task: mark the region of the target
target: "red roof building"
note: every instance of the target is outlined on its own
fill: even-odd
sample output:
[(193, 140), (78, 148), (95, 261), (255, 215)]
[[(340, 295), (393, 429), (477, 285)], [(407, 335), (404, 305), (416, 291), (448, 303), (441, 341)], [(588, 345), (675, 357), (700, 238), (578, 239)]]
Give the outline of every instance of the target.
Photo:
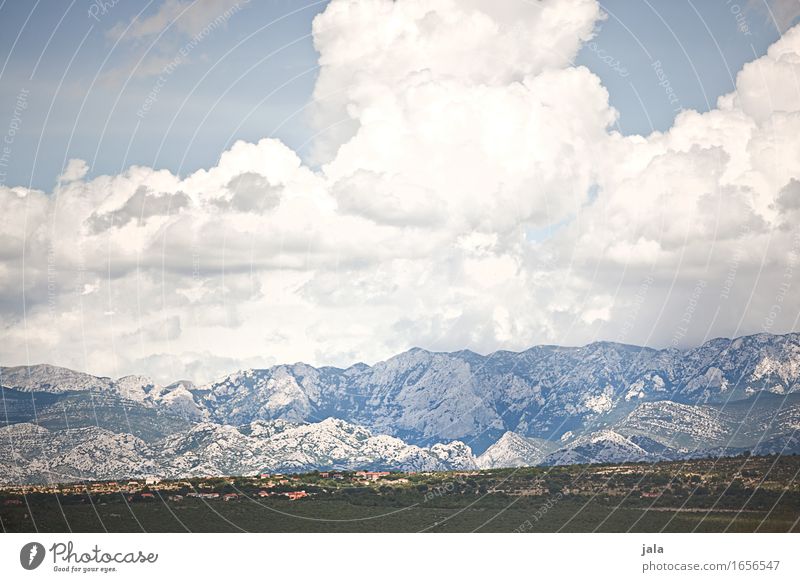
[(386, 471), (376, 472), (368, 471), (363, 473), (363, 478), (372, 481), (376, 481), (381, 478), (390, 475), (390, 472)]

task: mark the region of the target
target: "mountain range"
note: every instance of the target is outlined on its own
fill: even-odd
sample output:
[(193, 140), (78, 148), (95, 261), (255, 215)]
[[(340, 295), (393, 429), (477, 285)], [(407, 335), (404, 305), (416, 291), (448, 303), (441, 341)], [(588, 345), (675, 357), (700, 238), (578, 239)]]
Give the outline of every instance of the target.
[(648, 461), (750, 452), (783, 454), (800, 452), (800, 334), (759, 334), (732, 339), (717, 338), (693, 349), (655, 349), (601, 341), (581, 347), (537, 346), (521, 352), (499, 351), (485, 356), (466, 350), (449, 353), (413, 349), (371, 366), (360, 363), (347, 368), (315, 367), (300, 363), (239, 371), (202, 386), (184, 380), (163, 386), (141, 375), (110, 379), (48, 365), (0, 368), (0, 439), (9, 444), (0, 451), (0, 481), (27, 482), (73, 478), (113, 478), (137, 474), (181, 475), (248, 474), (264, 470), (298, 471), (319, 468), (371, 468), (424, 470), (637, 460)]

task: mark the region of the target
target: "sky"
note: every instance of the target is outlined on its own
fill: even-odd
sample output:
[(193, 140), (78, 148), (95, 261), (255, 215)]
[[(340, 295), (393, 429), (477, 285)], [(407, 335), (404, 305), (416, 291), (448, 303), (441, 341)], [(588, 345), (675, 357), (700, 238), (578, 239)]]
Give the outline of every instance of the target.
[(104, 375), (147, 374), (163, 383), (184, 377), (203, 382), (240, 368), (295, 361), (338, 366), (377, 361), (414, 346), (437, 350), (517, 350), (541, 343), (576, 345), (603, 340), (682, 349), (714, 337), (798, 330), (795, 258), (800, 249), (795, 215), (800, 209), (799, 3), (793, 0), (629, 1), (334, 0), (326, 2), (203, 0), (166, 0), (147, 3), (43, 0), (0, 3), (0, 221), (0, 322), (3, 328), (0, 365), (51, 363)]

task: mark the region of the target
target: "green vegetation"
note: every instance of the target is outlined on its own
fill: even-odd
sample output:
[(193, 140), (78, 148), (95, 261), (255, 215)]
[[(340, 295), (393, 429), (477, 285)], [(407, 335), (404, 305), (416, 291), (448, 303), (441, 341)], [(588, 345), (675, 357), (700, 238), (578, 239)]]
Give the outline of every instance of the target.
[[(796, 479), (800, 468), (800, 457), (743, 457), (663, 463), (550, 467), (440, 473), (370, 475), (343, 472), (319, 473), (289, 476), (210, 478), (169, 481), (147, 486), (142, 482), (96, 483), (32, 488), (10, 488), (0, 492), (0, 522), (4, 531), (153, 531), (374, 532), (442, 532), (663, 531), (758, 531), (777, 532), (800, 531), (800, 487)], [(309, 496), (292, 500), (300, 490)]]

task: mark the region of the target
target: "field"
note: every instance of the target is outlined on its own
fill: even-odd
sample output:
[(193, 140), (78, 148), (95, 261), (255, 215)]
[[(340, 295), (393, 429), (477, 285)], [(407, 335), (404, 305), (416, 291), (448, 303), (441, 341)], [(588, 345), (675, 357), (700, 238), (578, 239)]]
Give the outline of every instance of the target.
[[(524, 468), (450, 473), (367, 475), (352, 473), (311, 473), (306, 475), (194, 479), (164, 482), (148, 486), (141, 483), (95, 483), (31, 488), (8, 488), (0, 492), (0, 519), (3, 531), (78, 532), (229, 532), (241, 531), (264, 532), (628, 532), (800, 532), (800, 489), (796, 480), (800, 466), (800, 456), (779, 457), (743, 457), (663, 463)], [(302, 491), (308, 496), (292, 500), (285, 495)]]

